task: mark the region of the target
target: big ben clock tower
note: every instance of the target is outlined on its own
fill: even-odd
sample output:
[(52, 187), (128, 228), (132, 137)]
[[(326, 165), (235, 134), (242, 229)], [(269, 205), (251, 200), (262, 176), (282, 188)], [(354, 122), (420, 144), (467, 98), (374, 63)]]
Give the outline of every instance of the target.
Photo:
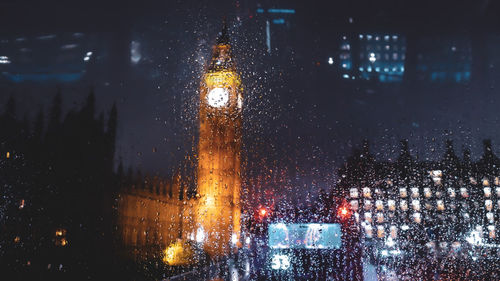
[(197, 187), (198, 197), (196, 205), (196, 219), (195, 217), (197, 239), (203, 241), (205, 250), (212, 256), (220, 256), (228, 254), (232, 245), (239, 244), (241, 211), (240, 200), (240, 191), (241, 187), (240, 168), (241, 132), (242, 120), (242, 105), (243, 101), (241, 81), (232, 57), (226, 23), (213, 49), (212, 58), (202, 79), (200, 87), (200, 102), (199, 117), (200, 121), (198, 155), (198, 183)]

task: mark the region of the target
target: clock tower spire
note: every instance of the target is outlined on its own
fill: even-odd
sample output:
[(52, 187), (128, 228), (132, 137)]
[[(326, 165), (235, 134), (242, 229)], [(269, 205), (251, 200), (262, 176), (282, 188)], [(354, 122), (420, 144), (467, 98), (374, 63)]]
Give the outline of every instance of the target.
[(228, 254), (232, 245), (238, 245), (241, 231), (240, 221), (241, 215), (240, 195), (241, 187), (241, 170), (240, 163), (242, 112), (242, 106), (243, 102), (241, 80), (236, 68), (232, 53), (226, 21), (224, 19), (224, 27), (213, 48), (212, 57), (202, 78), (200, 86), (200, 99), (199, 118), (200, 122), (198, 152), (198, 179), (197, 192), (198, 197), (195, 215), (196, 231), (198, 240), (203, 240), (205, 250), (212, 256), (222, 256)]

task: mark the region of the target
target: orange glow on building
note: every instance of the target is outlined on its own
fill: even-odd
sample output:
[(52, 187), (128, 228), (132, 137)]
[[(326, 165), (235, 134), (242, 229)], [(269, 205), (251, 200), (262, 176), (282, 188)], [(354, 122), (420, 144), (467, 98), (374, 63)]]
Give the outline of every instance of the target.
[(240, 198), (241, 183), (240, 172), (241, 129), (242, 121), (241, 111), (242, 99), (241, 79), (236, 70), (225, 30), (214, 47), (212, 58), (200, 86), (200, 109), (199, 116), (200, 122), (198, 152), (198, 182), (197, 186), (198, 198), (196, 205), (196, 211), (195, 228), (205, 230), (204, 249), (212, 256), (222, 256), (229, 253), (231, 241), (240, 241), (240, 219), (241, 215)]
[[(204, 251), (215, 258), (227, 255), (233, 251), (235, 247), (241, 247), (240, 237), (241, 227), (241, 205), (240, 201), (241, 183), (241, 174), (240, 161), (243, 95), (240, 76), (237, 72), (231, 52), (226, 28), (214, 47), (212, 57), (200, 82), (199, 132), (197, 176), (176, 174), (172, 180), (146, 177), (119, 194), (118, 198), (118, 226), (124, 246), (134, 250), (129, 252), (139, 258), (157, 257), (159, 253), (152, 249), (162, 249), (162, 261), (169, 265), (178, 265), (197, 262), (185, 259), (187, 254), (185, 245), (189, 245), (188, 240), (203, 246)], [(196, 196), (188, 197), (186, 183), (190, 177), (196, 178)]]
[(193, 262), (194, 255), (192, 249), (187, 243), (183, 243), (180, 239), (174, 243), (168, 246), (164, 251), (163, 262), (169, 265), (184, 265), (189, 264)]

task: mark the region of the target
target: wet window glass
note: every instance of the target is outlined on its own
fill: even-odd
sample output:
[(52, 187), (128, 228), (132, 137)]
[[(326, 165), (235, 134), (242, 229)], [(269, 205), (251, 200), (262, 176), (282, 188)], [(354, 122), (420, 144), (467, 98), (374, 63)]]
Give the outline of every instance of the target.
[(138, 2), (130, 1), (47, 1), (6, 0), (0, 3), (0, 280), (476, 280), (500, 280), (500, 134), (500, 90), (500, 4), (495, 1), (361, 1), (203, 0)]

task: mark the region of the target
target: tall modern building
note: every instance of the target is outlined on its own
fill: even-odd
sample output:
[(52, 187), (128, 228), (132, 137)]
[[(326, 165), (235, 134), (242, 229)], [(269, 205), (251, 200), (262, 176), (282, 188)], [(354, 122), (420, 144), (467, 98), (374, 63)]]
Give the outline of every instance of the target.
[(279, 7), (280, 6), (266, 5), (258, 4), (255, 13), (255, 18), (261, 29), (262, 36), (260, 36), (261, 40), (265, 45), (267, 53), (276, 56), (281, 56), (290, 55), (292, 52), (293, 41), (294, 35), (292, 31), (294, 26), (295, 9)]
[(406, 42), (405, 37), (397, 34), (359, 33), (361, 34), (342, 35), (339, 41), (339, 47), (337, 57), (332, 56), (327, 59), (328, 63), (337, 69), (342, 78), (354, 80), (359, 79), (386, 82), (401, 82), (403, 78), (406, 55)]
[(417, 44), (416, 70), (417, 80), (422, 80), (434, 82), (443, 82), (460, 83), (469, 82), (471, 78), (472, 64), (472, 48), (470, 39), (466, 36), (450, 36), (446, 37), (430, 36), (421, 37)]
[(25, 36), (21, 35), (5, 36), (0, 39), (0, 79), (16, 83), (30, 82), (41, 83), (53, 82), (60, 83), (76, 82), (80, 80), (91, 70), (96, 68), (92, 67), (108, 57), (111, 43), (111, 40), (103, 38), (104, 36), (97, 34), (77, 32), (57, 32)]

